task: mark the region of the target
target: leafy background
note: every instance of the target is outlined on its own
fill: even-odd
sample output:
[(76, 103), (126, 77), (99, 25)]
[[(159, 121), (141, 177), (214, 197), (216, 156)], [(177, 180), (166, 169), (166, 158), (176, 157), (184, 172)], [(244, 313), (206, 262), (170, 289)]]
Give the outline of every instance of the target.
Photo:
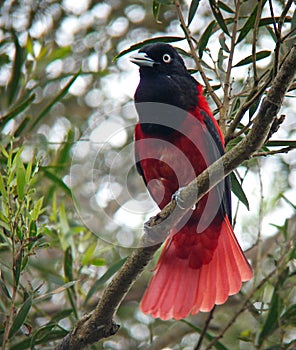
[[(3, 1), (0, 10), (0, 126), (1, 130), (0, 225), (0, 337), (3, 349), (51, 349), (71, 330), (78, 319), (93, 308), (109, 280), (122, 265), (141, 237), (143, 221), (155, 211), (133, 166), (130, 150), (133, 127), (136, 120), (132, 99), (138, 80), (138, 70), (128, 61), (128, 54), (142, 45), (144, 41), (165, 41), (177, 46), (195, 77), (205, 85), (209, 103), (226, 134), (229, 149), (248, 132), (257, 109), (279, 66), (295, 42), (296, 14), (294, 1), (184, 1), (179, 9), (177, 1), (56, 1)], [(142, 314), (137, 307), (151, 273), (148, 269), (132, 288), (119, 309), (116, 321), (122, 326), (117, 335), (94, 345), (93, 349), (138, 349), (152, 348), (187, 349), (292, 349), (296, 339), (295, 246), (295, 141), (295, 84), (292, 84), (282, 109), (282, 116), (274, 129), (281, 127), (255, 156), (243, 164), (233, 176), (235, 231), (254, 268), (255, 278), (245, 285), (241, 293), (210, 314), (202, 313), (182, 321), (159, 321)], [(196, 50), (191, 52), (186, 37)], [(210, 345), (214, 336), (218, 336), (215, 343)]]

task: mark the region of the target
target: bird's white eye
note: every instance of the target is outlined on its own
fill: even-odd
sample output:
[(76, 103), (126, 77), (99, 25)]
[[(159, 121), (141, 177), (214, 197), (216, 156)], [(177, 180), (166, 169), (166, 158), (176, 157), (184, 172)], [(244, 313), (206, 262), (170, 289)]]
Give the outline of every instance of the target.
[(163, 55), (163, 62), (165, 63), (169, 63), (173, 60), (172, 59), (170, 55), (166, 53), (166, 54)]

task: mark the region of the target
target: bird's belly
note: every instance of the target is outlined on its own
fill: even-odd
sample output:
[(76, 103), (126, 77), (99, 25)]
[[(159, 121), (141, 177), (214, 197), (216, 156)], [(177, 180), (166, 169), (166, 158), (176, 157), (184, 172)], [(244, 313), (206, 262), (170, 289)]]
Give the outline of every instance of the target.
[(162, 208), (170, 201), (172, 196), (180, 187), (184, 187), (197, 176), (202, 171), (206, 168), (203, 158), (197, 149), (186, 152), (186, 146), (183, 142), (182, 148), (175, 145), (167, 141), (159, 139), (145, 139), (145, 147), (139, 147), (143, 150), (139, 152), (141, 165), (147, 185), (149, 191), (153, 198), (157, 203), (160, 208)]

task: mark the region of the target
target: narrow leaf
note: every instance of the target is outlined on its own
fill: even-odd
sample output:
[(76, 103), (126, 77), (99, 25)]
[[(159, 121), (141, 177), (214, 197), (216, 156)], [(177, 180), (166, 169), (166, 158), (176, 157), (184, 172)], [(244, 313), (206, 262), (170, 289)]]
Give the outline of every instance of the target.
[(236, 12), (234, 11), (227, 5), (221, 1), (218, 1), (218, 5), (220, 9), (224, 10), (226, 12), (233, 14)]
[(59, 187), (64, 190), (64, 192), (70, 196), (72, 195), (70, 188), (57, 176), (48, 170), (47, 167), (40, 167), (40, 168), (46, 177), (52, 181)]
[(161, 6), (161, 4), (157, 1), (153, 1), (152, 8), (154, 20), (157, 22), (155, 23), (162, 23), (159, 20), (159, 14)]
[(269, 141), (265, 144), (269, 147), (296, 147), (296, 140), (272, 140), (270, 141)]
[(120, 260), (111, 266), (100, 279), (96, 281), (90, 289), (85, 299), (85, 303), (87, 303), (87, 302), (98, 289), (101, 286), (118, 271), (125, 262), (127, 259), (127, 257)]
[(13, 37), (15, 49), (14, 61), (13, 64), (12, 75), (11, 80), (10, 80), (8, 89), (9, 91), (9, 105), (13, 101), (16, 95), (19, 90), (21, 77), (21, 71), (24, 59), (24, 49), (20, 46), (19, 41), (17, 36), (14, 32)]
[(215, 0), (210, 0), (210, 4), (212, 11), (213, 14), (220, 27), (223, 31), (223, 32), (229, 36), (230, 36), (229, 32), (222, 14), (218, 6), (218, 5)]
[(0, 192), (3, 197), (4, 200), (7, 201), (7, 193), (4, 183), (3, 179), (3, 175), (1, 173), (0, 175)]
[(65, 252), (64, 255), (64, 272), (66, 279), (66, 281), (73, 281), (73, 258), (72, 254), (71, 249), (72, 248), (68, 247)]
[(42, 302), (47, 299), (52, 297), (52, 296), (63, 292), (75, 285), (78, 282), (76, 281), (72, 281), (67, 283), (66, 283), (63, 285), (50, 292), (39, 296), (35, 298), (34, 299), (34, 304), (42, 301)]
[(219, 36), (219, 42), (221, 47), (225, 52), (230, 53), (230, 51), (226, 43), (226, 38), (224, 34), (225, 33), (221, 33)]
[(201, 60), (204, 51), (208, 43), (210, 37), (212, 33), (213, 29), (216, 25), (216, 21), (212, 21), (207, 27), (200, 37), (199, 43), (198, 45), (198, 49), (199, 57)]
[[(252, 12), (243, 26), (240, 31), (239, 38), (238, 36), (237, 43), (238, 43), (244, 39), (246, 37), (249, 32), (253, 30), (257, 14), (258, 9), (258, 5), (257, 5)], [(263, 0), (262, 7), (263, 9), (263, 7), (267, 0)]]
[(25, 321), (29, 313), (30, 309), (32, 305), (32, 300), (30, 296), (23, 304), (19, 310), (15, 318), (9, 333), (9, 338), (11, 339), (13, 335), (17, 334), (16, 333), (21, 327)]
[(175, 2), (172, 0), (155, 0), (161, 4), (166, 5), (171, 5)]
[(249, 110), (249, 121), (255, 113), (258, 108), (259, 105), (261, 101), (259, 97), (250, 107)]
[(16, 165), (16, 173), (17, 189), (17, 193), (20, 200), (21, 200), (24, 198), (26, 182), (26, 173), (23, 162), (22, 162), (20, 157), (20, 153), (18, 153), (15, 159)]
[(12, 119), (21, 113), (27, 108), (31, 105), (35, 98), (35, 94), (33, 94), (31, 95), (25, 99), (12, 110), (2, 117), (1, 116), (0, 124), (5, 123)]
[(63, 167), (71, 159), (70, 154), (71, 148), (72, 148), (75, 135), (75, 133), (73, 129), (69, 129), (65, 142), (59, 152), (57, 161), (56, 162), (57, 166), (60, 165)]
[(280, 315), (282, 312), (284, 305), (283, 299), (280, 296), (279, 292), (282, 288), (283, 284), (287, 278), (289, 273), (289, 269), (288, 268), (281, 272), (275, 287), (273, 293), (270, 303), (270, 308), (264, 324), (258, 338), (258, 344), (260, 348), (264, 340), (268, 336), (274, 332), (279, 326)]
[(192, 0), (189, 8), (188, 19), (187, 27), (188, 26), (189, 26), (193, 19), (198, 8), (200, 1), (201, 0)]
[(51, 322), (58, 322), (63, 319), (69, 316), (73, 313), (73, 310), (71, 309), (65, 309), (53, 315), (52, 319), (51, 317)]
[(296, 304), (295, 304), (291, 306), (284, 312), (284, 313), (281, 317), (281, 324), (287, 325), (289, 326), (296, 327)]
[(37, 201), (34, 202), (34, 207), (31, 213), (31, 220), (36, 221), (39, 217), (44, 211), (44, 209), (42, 209), (44, 197), (40, 197)]
[(243, 189), (234, 172), (233, 171), (230, 175), (231, 185), (232, 192), (236, 195), (239, 200), (245, 205), (248, 210), (249, 210), (249, 203), (247, 198)]
[(65, 96), (68, 92), (70, 88), (80, 74), (80, 71), (74, 75), (69, 81), (55, 98), (47, 105), (35, 120), (31, 126), (31, 130), (47, 115), (53, 106)]
[[(232, 67), (237, 67), (245, 65), (252, 63), (253, 59), (252, 55), (248, 56), (240, 61), (235, 65)], [(264, 51), (257, 52), (256, 55), (256, 61), (258, 61), (267, 57), (271, 55), (271, 51), (263, 50)]]
[(147, 39), (143, 41), (130, 46), (129, 48), (122, 51), (112, 59), (115, 61), (119, 58), (126, 54), (139, 49), (143, 46), (147, 44), (155, 43), (160, 42), (170, 43), (175, 42), (181, 41), (185, 39), (184, 37), (170, 36), (162, 37), (156, 37), (149, 39)]
[(219, 70), (223, 72), (225, 72), (225, 70), (223, 66), (224, 61), (227, 57), (225, 56), (222, 48), (220, 48), (218, 54), (218, 58), (217, 65)]

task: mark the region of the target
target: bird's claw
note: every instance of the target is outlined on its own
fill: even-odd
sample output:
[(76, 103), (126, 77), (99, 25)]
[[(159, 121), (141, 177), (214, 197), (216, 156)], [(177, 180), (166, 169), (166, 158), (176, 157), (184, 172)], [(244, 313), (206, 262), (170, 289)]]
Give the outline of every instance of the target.
[(174, 199), (175, 200), (177, 205), (180, 209), (185, 210), (186, 208), (184, 204), (184, 200), (181, 197), (181, 192), (184, 188), (185, 187), (181, 187), (173, 194), (172, 199)]

